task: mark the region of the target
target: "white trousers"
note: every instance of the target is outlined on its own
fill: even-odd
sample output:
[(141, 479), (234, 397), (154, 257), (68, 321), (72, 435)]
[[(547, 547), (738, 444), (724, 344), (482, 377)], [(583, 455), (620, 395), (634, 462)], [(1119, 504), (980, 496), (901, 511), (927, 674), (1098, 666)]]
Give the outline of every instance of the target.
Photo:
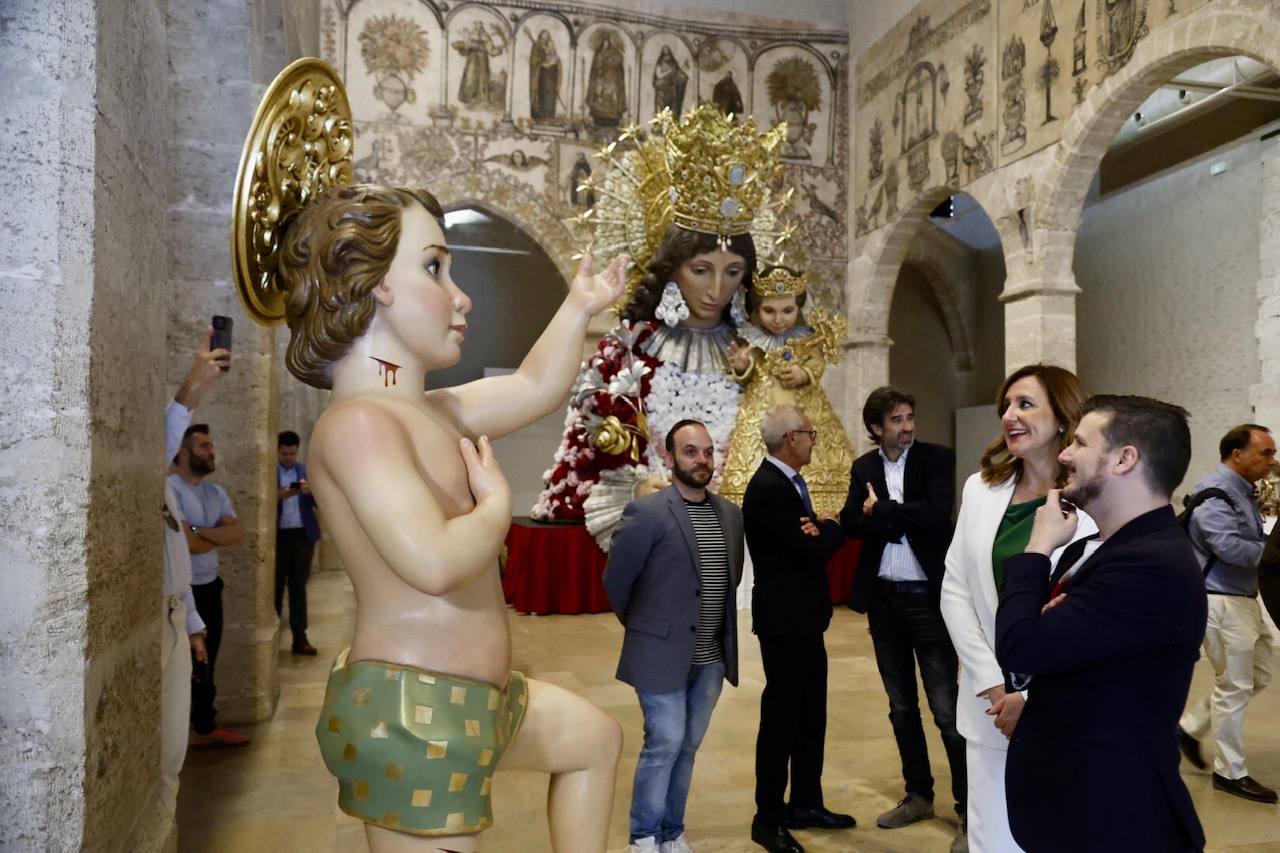
[(1021, 849), (1014, 840), (1009, 825), (1005, 789), (1005, 770), (1007, 751), (989, 748), (966, 740), (967, 780), (968, 784), (967, 815), (968, 842), (971, 853), (1020, 853)]
[(1244, 747), (1245, 712), (1250, 698), (1264, 688), (1271, 680), (1274, 652), (1277, 642), (1277, 628), (1257, 598), (1209, 594), (1204, 652), (1215, 673), (1215, 684), (1211, 694), (1189, 708), (1180, 721), (1181, 728), (1199, 741), (1214, 734), (1215, 748), (1212, 771), (1228, 779), (1238, 779), (1248, 775)]
[(175, 815), (180, 772), (185, 759), (190, 725), (191, 682), (192, 668), (185, 607), (177, 596), (170, 596), (166, 602), (166, 619), (162, 629), (161, 713), (161, 772), (160, 795), (167, 813), (171, 818)]

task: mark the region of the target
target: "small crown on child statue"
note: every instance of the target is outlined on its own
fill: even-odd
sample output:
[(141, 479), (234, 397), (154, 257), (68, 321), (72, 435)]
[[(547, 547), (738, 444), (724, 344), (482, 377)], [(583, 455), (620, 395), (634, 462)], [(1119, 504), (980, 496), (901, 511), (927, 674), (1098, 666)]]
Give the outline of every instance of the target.
[(797, 296), (807, 290), (807, 275), (803, 272), (796, 274), (783, 267), (775, 267), (766, 274), (754, 276), (752, 287), (753, 294), (761, 298)]
[(653, 120), (662, 134), (669, 182), (668, 187), (671, 222), (687, 229), (726, 237), (749, 232), (759, 209), (768, 199), (770, 186), (779, 169), (781, 147), (785, 139), (785, 127), (781, 125), (765, 133), (760, 132), (753, 118), (731, 118), (709, 104), (698, 108), (680, 121), (666, 109)]

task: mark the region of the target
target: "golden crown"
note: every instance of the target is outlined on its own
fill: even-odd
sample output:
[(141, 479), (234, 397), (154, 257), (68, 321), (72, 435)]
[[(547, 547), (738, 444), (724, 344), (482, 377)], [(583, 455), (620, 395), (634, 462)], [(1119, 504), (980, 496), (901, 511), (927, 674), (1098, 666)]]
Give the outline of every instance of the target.
[(784, 248), (794, 233), (794, 226), (781, 227), (780, 214), (791, 204), (792, 189), (774, 198), (771, 184), (780, 171), (780, 147), (785, 138), (785, 124), (762, 133), (753, 120), (726, 116), (713, 105), (703, 105), (678, 122), (667, 109), (650, 121), (655, 133), (648, 136), (640, 126), (629, 126), (597, 154), (608, 169), (602, 180), (588, 178), (583, 187), (596, 195), (596, 206), (577, 217), (578, 223), (592, 226), (592, 244), (585, 248), (603, 262), (624, 251), (634, 259), (622, 305), (628, 303), (644, 276), (650, 259), (671, 225), (719, 236), (722, 242), (737, 234), (750, 233), (760, 262), (780, 263), (784, 258)]
[(669, 183), (668, 199), (673, 223), (690, 230), (726, 237), (748, 231), (761, 204), (766, 200), (771, 182), (779, 169), (780, 148), (785, 138), (785, 126), (781, 125), (766, 133), (760, 133), (753, 118), (732, 120), (713, 105), (702, 105), (679, 123), (668, 109), (657, 116), (656, 122), (664, 137), (665, 164)]
[(752, 285), (752, 291), (757, 297), (766, 298), (796, 296), (806, 291), (808, 282), (806, 273), (794, 273), (781, 266), (772, 268), (767, 274), (755, 276)]

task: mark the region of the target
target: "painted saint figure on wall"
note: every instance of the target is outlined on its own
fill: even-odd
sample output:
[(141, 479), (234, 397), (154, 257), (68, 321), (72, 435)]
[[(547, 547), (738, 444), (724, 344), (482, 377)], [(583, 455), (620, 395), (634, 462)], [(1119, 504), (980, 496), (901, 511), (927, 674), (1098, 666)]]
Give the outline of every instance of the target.
[(452, 46), (466, 58), (457, 98), (461, 103), (474, 108), (500, 106), (504, 98), (505, 74), (500, 87), (495, 87), (489, 60), (501, 54), (505, 48), (505, 40), (497, 43), (481, 21), (476, 21), (472, 26), (464, 31), (462, 39), (453, 42)]
[(660, 112), (664, 109), (670, 109), (673, 115), (677, 118), (681, 115), (688, 78), (688, 74), (681, 68), (669, 46), (663, 46), (653, 71), (654, 105), (655, 112)]
[(548, 30), (542, 29), (531, 47), (529, 62), (530, 78), (529, 82), (530, 90), (529, 94), (531, 117), (536, 121), (555, 120), (561, 70), (560, 59), (554, 43)]
[(571, 203), (576, 207), (584, 210), (593, 207), (595, 203), (594, 191), (589, 186), (584, 186), (584, 182), (592, 176), (592, 170), (585, 154), (580, 152), (571, 170), (569, 177), (569, 195)]
[(590, 65), (586, 101), (586, 105), (593, 123), (598, 127), (617, 127), (626, 111), (624, 49), (619, 36), (606, 28), (597, 33), (595, 51)]
[(732, 70), (727, 70), (724, 76), (715, 84), (712, 94), (712, 100), (716, 107), (724, 114), (742, 115), (745, 110), (741, 94), (733, 78)]

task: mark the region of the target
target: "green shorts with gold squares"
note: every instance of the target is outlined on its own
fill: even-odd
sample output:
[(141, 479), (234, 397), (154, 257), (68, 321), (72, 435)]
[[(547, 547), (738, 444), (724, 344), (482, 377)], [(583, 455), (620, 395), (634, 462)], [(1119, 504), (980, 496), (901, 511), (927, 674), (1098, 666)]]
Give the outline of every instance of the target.
[(523, 673), (511, 672), (505, 688), (465, 678), (435, 674), (400, 665), (369, 660), (348, 663), (346, 649), (338, 657), (331, 672), (316, 734), (326, 766), (339, 780), (339, 808), (363, 821), (391, 829), (426, 836), (479, 833), (493, 824), (489, 787), (496, 765), (520, 727), (527, 703), (528, 685)]

